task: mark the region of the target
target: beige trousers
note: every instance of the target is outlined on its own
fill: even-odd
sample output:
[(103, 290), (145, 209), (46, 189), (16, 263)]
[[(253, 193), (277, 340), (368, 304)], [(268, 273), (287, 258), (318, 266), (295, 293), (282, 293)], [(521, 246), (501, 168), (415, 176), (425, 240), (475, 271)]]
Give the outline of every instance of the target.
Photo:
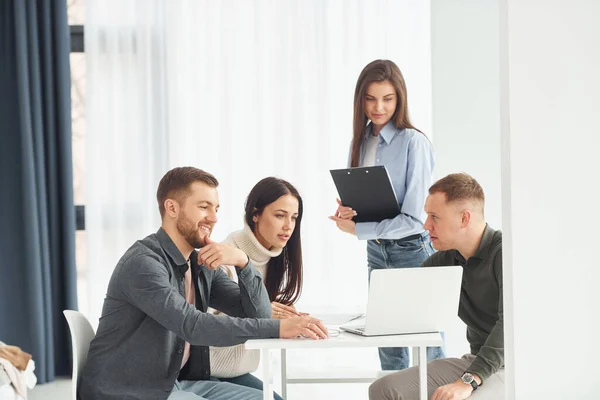
[[(419, 372), (418, 367), (413, 367), (390, 374), (375, 381), (369, 388), (369, 400), (419, 400)], [(438, 387), (454, 382), (459, 379), (474, 359), (475, 355), (467, 354), (460, 358), (450, 358), (434, 360), (427, 364), (428, 383), (428, 396), (430, 397)], [(470, 396), (468, 400), (504, 400), (504, 369), (502, 369), (490, 377)]]

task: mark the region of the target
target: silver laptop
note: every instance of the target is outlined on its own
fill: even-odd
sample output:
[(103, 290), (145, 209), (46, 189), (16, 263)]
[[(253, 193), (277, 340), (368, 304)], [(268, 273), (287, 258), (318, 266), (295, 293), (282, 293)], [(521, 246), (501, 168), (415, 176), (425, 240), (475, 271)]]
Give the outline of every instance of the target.
[(364, 325), (350, 325), (340, 326), (341, 330), (365, 336), (372, 336), (419, 333), (445, 331), (454, 324), (457, 317), (462, 276), (462, 267), (458, 266), (428, 267), (372, 270), (366, 315)]

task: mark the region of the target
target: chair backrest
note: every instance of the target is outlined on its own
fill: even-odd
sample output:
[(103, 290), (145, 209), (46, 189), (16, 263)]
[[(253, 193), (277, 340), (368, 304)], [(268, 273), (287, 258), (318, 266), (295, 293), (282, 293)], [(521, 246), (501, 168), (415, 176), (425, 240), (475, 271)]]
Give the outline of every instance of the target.
[(64, 310), (63, 313), (68, 323), (72, 339), (73, 365), (72, 377), (73, 399), (77, 400), (77, 396), (78, 380), (87, 359), (90, 343), (94, 337), (95, 333), (91, 325), (85, 316), (78, 311), (68, 310)]

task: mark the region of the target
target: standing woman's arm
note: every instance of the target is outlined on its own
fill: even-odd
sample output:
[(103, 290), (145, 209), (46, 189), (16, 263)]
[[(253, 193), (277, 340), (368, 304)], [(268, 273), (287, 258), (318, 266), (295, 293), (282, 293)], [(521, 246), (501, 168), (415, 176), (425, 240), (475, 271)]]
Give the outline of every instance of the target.
[(424, 134), (418, 134), (409, 142), (406, 184), (406, 192), (400, 214), (394, 218), (383, 220), (379, 222), (364, 222), (356, 224), (356, 235), (360, 240), (385, 239), (398, 239), (412, 234), (416, 231), (422, 231), (426, 216), (424, 209), (425, 200), (432, 181), (432, 174), (434, 163), (432, 145)]

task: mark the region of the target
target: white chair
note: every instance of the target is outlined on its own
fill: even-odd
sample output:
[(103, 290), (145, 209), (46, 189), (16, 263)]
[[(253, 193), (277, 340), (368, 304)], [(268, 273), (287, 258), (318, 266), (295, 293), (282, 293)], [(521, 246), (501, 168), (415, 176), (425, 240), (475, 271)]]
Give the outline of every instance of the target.
[(87, 359), (90, 344), (91, 340), (95, 337), (95, 333), (91, 325), (85, 316), (78, 311), (68, 310), (64, 310), (63, 313), (68, 323), (72, 339), (73, 365), (72, 378), (73, 400), (77, 400), (77, 396), (78, 380)]

